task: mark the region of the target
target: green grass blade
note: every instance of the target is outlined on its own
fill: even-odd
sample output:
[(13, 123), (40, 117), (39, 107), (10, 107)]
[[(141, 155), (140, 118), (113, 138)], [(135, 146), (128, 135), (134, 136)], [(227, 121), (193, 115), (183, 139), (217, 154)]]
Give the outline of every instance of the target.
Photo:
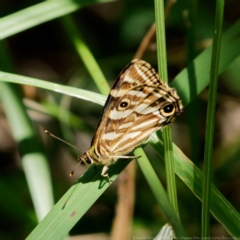
[[(47, 160), (42, 151), (42, 147), (38, 139), (34, 128), (22, 101), (23, 97), (20, 86), (14, 84), (2, 82), (0, 83), (1, 99), (12, 133), (19, 147), (23, 169), (25, 174), (38, 221), (42, 220), (44, 217), (50, 210), (54, 204), (52, 186), (49, 168)], [(1, 65), (0, 63), (2, 69), (14, 69), (11, 61), (4, 41), (1, 41)]]
[(102, 105), (105, 103), (106, 97), (102, 96), (102, 95), (85, 90), (80, 89), (63, 85), (53, 83), (46, 81), (40, 80), (33, 78), (18, 75), (9, 73), (3, 72), (0, 71), (0, 80), (13, 83), (24, 84), (41, 88), (48, 90), (57, 92), (62, 94), (66, 94), (70, 96), (93, 102)]
[[(78, 221), (86, 212), (105, 190), (110, 186), (106, 178), (101, 177), (102, 166), (96, 169), (92, 165), (79, 179), (64, 195), (57, 203), (45, 218), (37, 226), (33, 231), (27, 238), (27, 240), (32, 240), (30, 239), (39, 240), (55, 240), (62, 239), (72, 228)], [(127, 160), (119, 161), (118, 160), (117, 164), (112, 165), (109, 170), (109, 174), (111, 181), (114, 181), (119, 174), (127, 165), (131, 161)]]
[[(155, 8), (156, 28), (157, 50), (159, 74), (164, 81), (168, 82), (167, 63), (166, 49), (165, 32), (165, 25), (164, 8), (164, 4), (163, 0), (155, 0)], [(167, 186), (167, 191), (169, 199), (172, 204), (175, 211), (178, 215), (178, 209), (177, 194), (175, 176), (174, 167), (174, 163), (172, 145), (172, 134), (171, 127), (167, 127), (162, 129), (164, 145), (164, 156), (165, 160), (167, 181), (166, 180)], [(177, 235), (180, 236), (182, 235)]]
[(23, 167), (27, 180), (30, 192), (33, 202), (37, 217), (39, 221), (47, 214), (54, 204), (53, 199), (52, 188), (50, 174), (48, 165), (47, 160), (42, 151), (41, 145), (37, 138), (33, 127), (26, 113), (26, 111), (23, 105), (21, 95), (20, 97), (18, 86), (14, 86), (13, 84), (1, 83), (1, 98), (13, 135), (15, 139), (18, 143), (21, 154), (21, 158)]
[(152, 191), (155, 196), (156, 199), (168, 221), (168, 222), (173, 228), (176, 236), (184, 236), (186, 235), (182, 227), (177, 215), (174, 210), (175, 210), (170, 203), (171, 203), (169, 200), (167, 195), (160, 181), (148, 160), (142, 148), (136, 148), (134, 152), (135, 156), (142, 156), (137, 159), (137, 161)]
[[(178, 93), (183, 100), (183, 105), (185, 106), (201, 92), (204, 88), (208, 86), (210, 73), (212, 46), (202, 52), (193, 62), (189, 64), (187, 68), (182, 71), (176, 76), (174, 80), (170, 85), (171, 87), (175, 87)], [(220, 53), (220, 58), (219, 73), (222, 73), (227, 66), (235, 59), (240, 55), (240, 21), (237, 21), (234, 25), (223, 34)], [(194, 82), (195, 84), (191, 84)]]
[(83, 40), (82, 37), (78, 31), (76, 26), (74, 22), (70, 16), (65, 16), (62, 20), (64, 27), (65, 25), (65, 30), (66, 30), (77, 51), (83, 62), (89, 73), (93, 79), (95, 83), (101, 94), (106, 95), (108, 95), (110, 90), (109, 86), (100, 68), (90, 50)]
[(214, 34), (212, 51), (211, 68), (209, 88), (209, 95), (207, 113), (206, 127), (205, 142), (204, 161), (203, 182), (203, 189), (202, 212), (202, 223), (201, 234), (202, 238), (206, 238), (210, 236), (210, 215), (209, 210), (210, 206), (211, 184), (212, 167), (213, 145), (214, 132), (215, 118), (215, 114), (217, 90), (218, 77), (219, 65), (220, 52), (222, 29), (223, 18), (224, 6), (224, 0), (219, 0), (215, 3), (217, 3), (216, 8)]
[(165, 127), (162, 129), (162, 133), (164, 145), (164, 155), (166, 170), (166, 178), (167, 190), (169, 198), (177, 215), (179, 215), (178, 208), (177, 194), (176, 181), (175, 177), (174, 164), (172, 140), (172, 130), (170, 126), (166, 127)]
[[(210, 210), (213, 215), (224, 227), (234, 238), (240, 236), (240, 228), (239, 224), (240, 220), (240, 215), (236, 210), (225, 198), (217, 189), (212, 183), (211, 188)], [(203, 176), (201, 171), (195, 166), (193, 162), (188, 159), (184, 154), (177, 146), (173, 144), (173, 149), (175, 164), (175, 171), (178, 176), (188, 187), (198, 199), (202, 200), (203, 182)], [(150, 136), (150, 143), (157, 153), (163, 158), (164, 154), (163, 153), (163, 145), (162, 140), (161, 142), (155, 133)]]
[(0, 25), (0, 38), (1, 40), (23, 31), (43, 23), (57, 18), (73, 12), (77, 10), (82, 7), (92, 4), (96, 3), (100, 3), (112, 1), (113, 0), (78, 0), (74, 1), (70, 0), (53, 0), (49, 1), (45, 1), (14, 13), (7, 16), (1, 18)]
[(166, 58), (167, 60), (166, 50), (165, 31), (165, 27), (164, 8), (164, 4), (162, 0), (155, 0), (155, 13), (156, 31), (157, 49), (158, 69), (159, 75), (163, 80), (164, 81), (168, 82), (167, 63)]

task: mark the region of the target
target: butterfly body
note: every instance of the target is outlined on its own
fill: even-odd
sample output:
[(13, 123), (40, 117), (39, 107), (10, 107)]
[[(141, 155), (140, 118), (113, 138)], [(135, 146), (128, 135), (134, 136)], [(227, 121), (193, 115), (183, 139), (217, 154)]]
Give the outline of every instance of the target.
[(99, 122), (92, 140), (91, 147), (79, 160), (88, 164), (100, 164), (104, 165), (101, 176), (108, 177), (107, 172), (108, 166), (114, 163), (120, 158), (137, 158), (132, 156), (126, 156), (144, 141), (154, 132), (173, 121), (175, 117), (181, 113), (183, 108), (180, 97), (177, 94), (175, 89), (171, 88), (163, 81), (159, 77), (155, 70), (146, 61), (136, 59), (124, 68), (117, 78), (111, 90), (103, 109), (102, 116)]

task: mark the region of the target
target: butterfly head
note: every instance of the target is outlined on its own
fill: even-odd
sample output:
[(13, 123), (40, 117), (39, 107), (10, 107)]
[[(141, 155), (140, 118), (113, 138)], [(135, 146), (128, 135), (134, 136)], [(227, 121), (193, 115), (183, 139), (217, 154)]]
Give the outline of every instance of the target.
[(78, 156), (78, 160), (79, 160), (81, 164), (86, 165), (88, 165), (93, 164), (93, 160), (89, 154), (89, 152), (87, 152), (81, 156)]

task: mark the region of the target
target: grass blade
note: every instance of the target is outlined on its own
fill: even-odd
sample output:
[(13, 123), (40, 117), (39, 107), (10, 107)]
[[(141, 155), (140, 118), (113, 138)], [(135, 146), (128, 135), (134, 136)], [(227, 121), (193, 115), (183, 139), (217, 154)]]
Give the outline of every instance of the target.
[[(102, 167), (96, 169), (92, 165), (79, 179), (64, 195), (57, 203), (46, 217), (37, 226), (27, 238), (27, 240), (32, 240), (30, 239), (39, 240), (44, 239), (48, 240), (61, 239), (65, 236), (92, 205), (99, 197), (109, 186), (109, 184), (106, 179), (101, 177), (101, 173)], [(129, 162), (127, 159), (123, 161), (118, 161), (117, 164), (112, 165), (109, 170), (109, 174), (111, 181), (114, 181), (120, 172), (126, 167)]]
[(18, 87), (8, 83), (1, 83), (1, 97), (2, 101), (13, 135), (15, 139), (18, 143), (20, 151), (22, 156), (21, 158), (23, 167), (27, 180), (30, 192), (32, 198), (38, 221), (40, 221), (47, 214), (54, 204), (53, 198), (51, 181), (48, 163), (46, 157), (44, 156), (40, 142), (39, 142), (31, 122), (22, 103), (22, 99), (19, 93)]
[(161, 208), (169, 223), (173, 228), (176, 236), (184, 236), (186, 235), (182, 227), (174, 208), (173, 208), (163, 187), (151, 165), (144, 152), (141, 148), (137, 148), (133, 153), (137, 156), (142, 156), (137, 159), (137, 161), (151, 189), (157, 200), (157, 201)]
[[(165, 30), (164, 5), (163, 0), (155, 0), (155, 8), (156, 28), (157, 48), (158, 64), (159, 74), (164, 81), (168, 82), (167, 65), (166, 47), (165, 34)], [(172, 204), (175, 211), (178, 215), (178, 209), (177, 196), (175, 176), (174, 167), (174, 163), (172, 145), (172, 132), (170, 126), (162, 129), (164, 145), (164, 155), (166, 167), (167, 185), (167, 190), (169, 199)]]
[(90, 50), (83, 40), (79, 32), (78, 31), (76, 26), (74, 22), (70, 16), (67, 16), (62, 19), (63, 24), (65, 27), (65, 29), (68, 33), (68, 35), (73, 43), (86, 68), (87, 68), (89, 73), (93, 79), (95, 83), (101, 94), (105, 95), (109, 95), (108, 94), (110, 90), (109, 86), (100, 68)]
[(24, 9), (9, 15), (1, 18), (0, 27), (0, 39), (2, 40), (15, 34), (16, 34), (45, 22), (52, 20), (70, 13), (74, 12), (80, 8), (91, 4), (112, 1), (110, 0), (78, 0), (74, 1), (68, 0), (52, 0), (50, 1), (45, 1)]
[[(37, 135), (22, 101), (23, 97), (20, 86), (6, 82), (2, 82), (0, 86), (1, 92), (1, 100), (13, 135), (19, 147), (23, 169), (25, 174), (38, 221), (42, 220), (50, 210), (54, 204), (52, 186), (49, 168), (47, 160), (43, 153), (41, 144), (38, 140)], [(3, 40), (0, 47), (2, 55), (1, 60), (1, 68), (6, 69), (13, 69), (13, 67), (6, 47)]]
[[(210, 210), (213, 215), (225, 228), (231, 236), (236, 237), (240, 236), (240, 229), (239, 225), (240, 219), (240, 214), (236, 210), (226, 199), (218, 190), (212, 183), (211, 185), (211, 193), (212, 191), (210, 202)], [(173, 144), (173, 149), (175, 164), (175, 171), (178, 176), (188, 187), (198, 199), (202, 200), (203, 182), (203, 175), (201, 171), (195, 166), (193, 162), (188, 159), (184, 154), (177, 146)], [(150, 143), (157, 153), (163, 158), (164, 154), (163, 153), (163, 143), (154, 132), (150, 138)]]
[(212, 51), (211, 68), (209, 88), (209, 95), (207, 113), (206, 127), (205, 142), (204, 161), (203, 182), (203, 189), (202, 212), (202, 227), (201, 232), (202, 234), (202, 238), (206, 238), (210, 236), (210, 227), (209, 229), (210, 221), (210, 214), (209, 210), (210, 206), (211, 184), (211, 176), (213, 148), (214, 127), (215, 119), (216, 97), (217, 93), (217, 89), (219, 66), (220, 51), (221, 41), (223, 16), (224, 6), (224, 0), (218, 0), (216, 7), (214, 35)]

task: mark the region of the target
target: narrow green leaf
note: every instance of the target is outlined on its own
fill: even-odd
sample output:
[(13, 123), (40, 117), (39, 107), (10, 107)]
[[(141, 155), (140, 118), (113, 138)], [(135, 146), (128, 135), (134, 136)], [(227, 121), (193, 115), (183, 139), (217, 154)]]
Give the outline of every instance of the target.
[[(65, 236), (93, 204), (99, 197), (109, 186), (107, 179), (102, 177), (101, 174), (102, 166), (99, 166), (96, 170), (94, 166), (91, 166), (79, 179), (64, 195), (57, 203), (45, 218), (38, 225), (27, 238), (27, 240), (57, 240), (61, 239)], [(109, 172), (110, 180), (114, 181), (119, 174), (127, 165), (130, 161), (128, 160), (118, 161), (118, 162), (110, 167)]]
[(96, 3), (100, 3), (112, 1), (113, 0), (74, 0), (76, 1), (68, 0), (53, 0), (49, 1), (44, 1), (42, 2), (4, 17), (1, 18), (0, 25), (0, 40), (4, 39), (18, 33), (40, 24), (57, 18), (73, 12), (85, 6)]
[(177, 236), (185, 236), (185, 233), (182, 227), (177, 215), (174, 210), (175, 210), (170, 203), (170, 202), (166, 193), (160, 181), (148, 160), (142, 148), (136, 148), (134, 152), (135, 156), (142, 156), (137, 159), (137, 161), (151, 189), (157, 200), (157, 201), (161, 208), (169, 223), (173, 228), (176, 235)]
[[(168, 83), (167, 62), (166, 48), (165, 31), (164, 3), (163, 0), (155, 0), (155, 7), (156, 29), (157, 48), (158, 64), (159, 74), (162, 79)], [(167, 186), (167, 190), (169, 199), (172, 204), (174, 209), (178, 216), (178, 207), (177, 194), (175, 177), (174, 168), (174, 164), (172, 144), (172, 134), (171, 127), (169, 126), (162, 129), (164, 145), (164, 156), (165, 160), (167, 181), (166, 180)], [(179, 237), (180, 235), (176, 235)]]
[(215, 122), (215, 114), (217, 90), (218, 77), (220, 52), (222, 29), (223, 18), (224, 4), (224, 0), (217, 0), (216, 3), (216, 7), (215, 22), (213, 44), (212, 51), (211, 64), (211, 68), (209, 88), (209, 95), (207, 113), (206, 128), (205, 141), (204, 160), (203, 183), (202, 220), (202, 225), (201, 234), (202, 238), (208, 238), (210, 235), (210, 215), (209, 210), (210, 206), (211, 184), (211, 176), (213, 149), (214, 128)]
[(0, 88), (1, 98), (13, 135), (15, 139), (18, 143), (21, 154), (21, 158), (24, 170), (27, 180), (37, 217), (39, 221), (47, 214), (54, 204), (52, 192), (52, 188), (50, 174), (48, 165), (47, 160), (42, 151), (41, 145), (37, 138), (32, 125), (29, 118), (23, 105), (21, 96), (17, 87), (12, 84), (6, 83), (1, 83)]
[[(239, 224), (240, 220), (240, 214), (234, 208), (217, 189), (212, 183), (211, 188), (210, 210), (213, 215), (225, 228), (234, 238), (240, 236), (240, 228)], [(203, 182), (203, 175), (201, 171), (195, 166), (193, 162), (188, 159), (180, 149), (173, 143), (173, 149), (175, 164), (175, 171), (178, 176), (188, 187), (198, 199), (202, 200)], [(149, 140), (151, 145), (163, 160), (164, 153), (163, 155), (163, 143), (154, 132), (151, 136)]]
[(81, 34), (79, 32), (74, 22), (70, 16), (67, 16), (62, 19), (63, 24), (65, 27), (65, 29), (68, 33), (68, 35), (73, 43), (86, 68), (87, 68), (89, 73), (93, 79), (95, 83), (101, 94), (106, 95), (108, 95), (110, 90), (108, 83), (105, 78), (98, 64), (90, 50), (87, 45), (82, 38)]
[[(176, 76), (174, 80), (170, 85), (176, 88), (178, 93), (183, 100), (183, 105), (185, 106), (190, 103), (192, 99), (193, 99), (204, 89), (208, 86), (210, 73), (212, 46), (202, 52), (199, 56), (195, 58), (193, 62), (192, 62), (183, 70)], [(223, 34), (221, 46), (220, 55), (219, 73), (222, 73), (227, 66), (235, 59), (240, 55), (240, 21), (237, 21), (234, 25)]]
[(3, 72), (0, 71), (0, 80), (13, 83), (24, 84), (37, 87), (48, 90), (57, 92), (62, 94), (66, 94), (70, 96), (78, 98), (96, 103), (102, 105), (105, 103), (106, 97), (105, 97), (100, 94), (95, 93), (85, 90), (68, 86), (53, 83), (46, 81), (40, 80), (33, 78), (18, 75), (9, 73)]
[[(54, 205), (49, 168), (47, 160), (43, 153), (41, 144), (38, 140), (35, 130), (23, 104), (23, 95), (20, 86), (11, 83), (1, 82), (0, 84), (1, 100), (8, 122), (15, 140), (17, 142), (21, 155), (22, 166), (25, 174), (38, 221), (42, 220), (52, 207)], [(10, 58), (4, 41), (1, 41), (0, 47), (1, 53), (1, 69), (7, 70), (5, 69), (11, 70), (14, 68)]]

